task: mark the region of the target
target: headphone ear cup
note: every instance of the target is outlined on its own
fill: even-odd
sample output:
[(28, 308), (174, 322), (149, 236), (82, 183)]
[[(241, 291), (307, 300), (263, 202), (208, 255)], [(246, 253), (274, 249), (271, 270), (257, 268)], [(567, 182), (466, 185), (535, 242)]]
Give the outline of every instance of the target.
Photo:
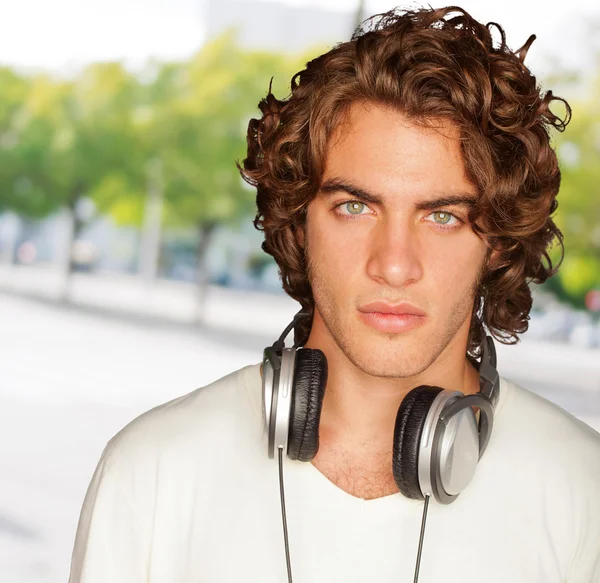
[(418, 458), (421, 438), (426, 419), (432, 404), (439, 393), (443, 391), (442, 388), (423, 385), (411, 390), (402, 401), (397, 414), (394, 431), (394, 436), (392, 466), (395, 481), (401, 493), (408, 498), (424, 500), (419, 483)]
[(288, 457), (293, 460), (310, 461), (315, 457), (319, 446), (319, 426), (323, 400), (327, 379), (327, 361), (323, 352), (318, 349), (301, 348), (297, 350), (294, 375), (293, 390), (293, 395), (290, 412), (290, 426), (288, 440)]

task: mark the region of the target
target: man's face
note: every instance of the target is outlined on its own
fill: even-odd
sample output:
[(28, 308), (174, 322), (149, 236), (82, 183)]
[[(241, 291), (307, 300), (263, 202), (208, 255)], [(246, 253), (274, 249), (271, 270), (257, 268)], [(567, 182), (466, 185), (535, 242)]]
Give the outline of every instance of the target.
[[(470, 203), (464, 199), (477, 200), (477, 190), (466, 178), (460, 149), (457, 128), (441, 121), (438, 131), (423, 129), (398, 112), (377, 104), (353, 104), (347, 122), (340, 125), (330, 140), (321, 190), (309, 206), (304, 234), (310, 281), (315, 299), (315, 318), (308, 346), (314, 333), (328, 335), (351, 363), (368, 374), (381, 377), (408, 377), (425, 371), (450, 345), (459, 346), (464, 356), (474, 298), (486, 255), (486, 245), (470, 228), (467, 218)], [(395, 305), (406, 302), (422, 312), (422, 316), (387, 316), (374, 314), (367, 305), (375, 300)]]

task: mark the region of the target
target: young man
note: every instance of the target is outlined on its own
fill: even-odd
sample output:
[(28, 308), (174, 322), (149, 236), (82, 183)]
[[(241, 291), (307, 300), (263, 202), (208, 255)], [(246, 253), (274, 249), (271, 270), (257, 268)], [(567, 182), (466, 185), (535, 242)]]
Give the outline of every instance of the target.
[[(261, 364), (250, 365), (192, 393), (155, 408), (132, 422), (107, 444), (83, 505), (72, 561), (70, 583), (257, 582), (377, 582), (410, 581), (472, 583), (591, 583), (600, 581), (600, 436), (560, 408), (494, 373), (493, 347), (485, 334), (510, 342), (526, 329), (531, 300), (528, 281), (542, 282), (554, 272), (546, 250), (561, 234), (551, 219), (561, 178), (546, 126), (563, 129), (566, 124), (551, 112), (552, 93), (542, 94), (523, 62), (531, 40), (515, 54), (491, 36), (491, 31), (458, 8), (383, 14), (351, 39), (316, 59), (294, 78), (290, 98), (278, 101), (270, 92), (261, 103), (262, 118), (250, 122), (243, 176), (258, 189), (256, 226), (265, 230), (264, 248), (280, 265), (284, 289), (301, 304), (305, 315), (295, 322), (295, 348), (274, 344)], [(418, 535), (431, 497), (423, 541)]]

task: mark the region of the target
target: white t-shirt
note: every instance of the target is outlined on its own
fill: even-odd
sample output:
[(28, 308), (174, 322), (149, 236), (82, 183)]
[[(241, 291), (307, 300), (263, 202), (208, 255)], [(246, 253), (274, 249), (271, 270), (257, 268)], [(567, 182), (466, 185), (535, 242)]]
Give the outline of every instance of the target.
[[(91, 482), (82, 509), (72, 560), (70, 583), (285, 583), (287, 579), (281, 515), (277, 459), (268, 460), (262, 426), (260, 371), (259, 364), (247, 366), (203, 388), (152, 409), (130, 423), (108, 442)], [(502, 378), (493, 435), (471, 483), (455, 502), (445, 505), (430, 502), (418, 583), (600, 583), (600, 435), (556, 405)], [(384, 583), (413, 581), (423, 503), (397, 494), (370, 500), (359, 499), (339, 489), (310, 463), (284, 460), (285, 490), (292, 570), (295, 583)]]

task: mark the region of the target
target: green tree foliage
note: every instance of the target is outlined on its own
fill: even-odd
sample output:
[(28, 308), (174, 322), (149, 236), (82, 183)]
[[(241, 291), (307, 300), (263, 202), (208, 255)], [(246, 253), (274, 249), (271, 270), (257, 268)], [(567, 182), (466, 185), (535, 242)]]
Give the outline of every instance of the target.
[(562, 181), (558, 199), (559, 205), (555, 219), (564, 236), (565, 257), (557, 276), (550, 286), (565, 299), (578, 306), (583, 306), (585, 294), (591, 289), (600, 287), (600, 70), (596, 78), (591, 84), (591, 91), (585, 92), (584, 96), (569, 100), (573, 111), (573, 118), (565, 132), (556, 137), (556, 144), (562, 176)]
[(74, 239), (89, 219), (78, 212), (82, 201), (91, 200), (97, 214), (109, 214), (121, 224), (142, 225), (147, 192), (160, 185), (163, 202), (163, 226), (193, 228), (197, 231), (199, 276), (203, 273), (203, 259), (211, 234), (217, 225), (247, 219), (254, 212), (254, 193), (240, 178), (235, 162), (245, 158), (247, 125), (250, 118), (258, 115), (257, 103), (266, 93), (271, 82), (276, 95), (285, 96), (289, 91), (289, 78), (316, 52), (295, 58), (263, 51), (246, 51), (238, 46), (232, 31), (208, 43), (188, 61), (169, 63), (152, 62), (143, 74), (134, 76), (118, 63), (100, 63), (91, 65), (71, 80), (58, 80), (44, 74), (24, 79), (9, 69), (0, 69), (0, 210), (9, 209), (30, 217), (43, 217), (61, 208), (69, 209), (72, 217)]
[(257, 112), (256, 103), (266, 94), (271, 76), (281, 73), (274, 85), (281, 88), (278, 94), (285, 93), (281, 80), (290, 76), (296, 62), (271, 53), (242, 51), (237, 45), (232, 31), (209, 43), (187, 63), (166, 65), (159, 70), (154, 82), (147, 87), (149, 117), (145, 132), (148, 158), (159, 157), (163, 163), (165, 191), (165, 220), (168, 225), (197, 226), (235, 221), (251, 212), (253, 208), (253, 195), (241, 180), (234, 163), (245, 156), (247, 122)]
[[(280, 95), (288, 93), (285, 87), (291, 76), (301, 65), (301, 59), (292, 59), (271, 53), (243, 51), (236, 43), (234, 32), (229, 32), (206, 45), (187, 62), (165, 64), (156, 68), (151, 81), (144, 86), (144, 103), (138, 129), (143, 137), (143, 147), (147, 160), (161, 160), (165, 225), (173, 227), (192, 227), (197, 233), (198, 280), (201, 285), (205, 280), (204, 258), (214, 230), (218, 225), (246, 220), (254, 209), (254, 193), (241, 179), (235, 163), (246, 156), (246, 130), (249, 118), (256, 115), (258, 101), (266, 94), (272, 76), (276, 77), (274, 88)], [(127, 205), (123, 205), (121, 218), (127, 211)]]
[(19, 175), (17, 168), (17, 160), (15, 154), (15, 146), (18, 141), (19, 125), (21, 121), (18, 114), (29, 89), (29, 81), (7, 67), (1, 67), (0, 72), (0, 210), (17, 210), (19, 202), (14, 195), (14, 184)]
[(110, 211), (111, 201), (104, 182), (115, 183), (115, 175), (120, 175), (130, 191), (132, 184), (127, 178), (136, 166), (130, 156), (135, 149), (135, 138), (129, 118), (135, 94), (135, 80), (118, 64), (99, 64), (88, 67), (75, 81), (58, 81), (42, 74), (31, 80), (17, 107), (13, 108), (12, 122), (1, 139), (9, 144), (6, 154), (12, 164), (3, 164), (5, 169), (10, 168), (10, 174), (3, 183), (10, 198), (12, 207), (23, 214), (40, 217), (64, 206), (73, 210), (82, 197), (93, 197), (100, 212)]

